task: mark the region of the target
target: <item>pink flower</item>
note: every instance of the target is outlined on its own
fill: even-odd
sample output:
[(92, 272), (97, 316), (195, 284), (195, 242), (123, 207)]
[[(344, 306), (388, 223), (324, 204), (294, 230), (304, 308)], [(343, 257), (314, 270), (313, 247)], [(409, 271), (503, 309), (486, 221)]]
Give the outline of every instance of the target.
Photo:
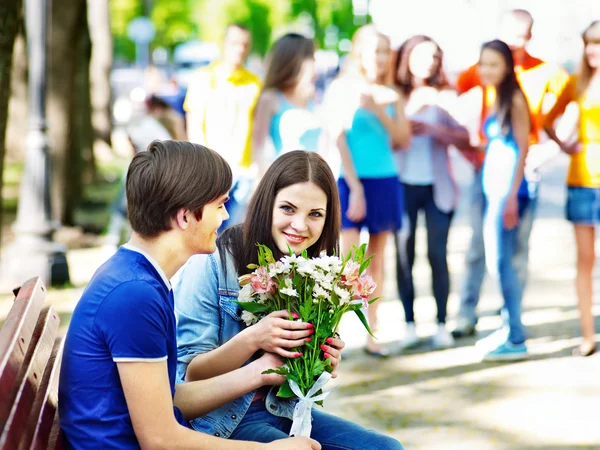
[(360, 274), (359, 272), (360, 268), (360, 264), (353, 261), (349, 261), (344, 268), (341, 278), (344, 283), (348, 286), (353, 285), (358, 279)]
[(355, 298), (361, 298), (364, 300), (372, 295), (377, 286), (375, 282), (372, 277), (368, 275), (364, 275), (357, 279), (353, 285), (354, 292)]
[(238, 279), (240, 286), (242, 286), (242, 287), (250, 283), (252, 279), (252, 274), (247, 274), (240, 276)]
[(259, 294), (274, 293), (277, 287), (276, 283), (270, 276), (266, 267), (261, 266), (252, 274), (250, 282), (253, 290)]

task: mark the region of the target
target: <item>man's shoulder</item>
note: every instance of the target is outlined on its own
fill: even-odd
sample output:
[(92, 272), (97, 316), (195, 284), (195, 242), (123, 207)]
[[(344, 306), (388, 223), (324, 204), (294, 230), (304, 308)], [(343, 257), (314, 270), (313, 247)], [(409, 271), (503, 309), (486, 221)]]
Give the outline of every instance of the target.
[(136, 252), (121, 248), (99, 268), (84, 293), (99, 294), (106, 297), (115, 291), (121, 292), (126, 291), (130, 291), (134, 293), (143, 291), (147, 294), (149, 290), (159, 293), (167, 289), (163, 286), (150, 262), (142, 255)]

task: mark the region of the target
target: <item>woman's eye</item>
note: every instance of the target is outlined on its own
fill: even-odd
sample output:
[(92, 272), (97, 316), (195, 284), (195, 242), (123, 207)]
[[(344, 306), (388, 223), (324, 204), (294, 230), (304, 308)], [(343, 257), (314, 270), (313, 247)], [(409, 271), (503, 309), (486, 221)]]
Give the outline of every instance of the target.
[(323, 214), (319, 212), (313, 212), (310, 214), (313, 218), (314, 217), (318, 218), (323, 217)]
[(293, 210), (290, 206), (286, 205), (283, 205), (279, 208), (286, 212), (293, 212)]

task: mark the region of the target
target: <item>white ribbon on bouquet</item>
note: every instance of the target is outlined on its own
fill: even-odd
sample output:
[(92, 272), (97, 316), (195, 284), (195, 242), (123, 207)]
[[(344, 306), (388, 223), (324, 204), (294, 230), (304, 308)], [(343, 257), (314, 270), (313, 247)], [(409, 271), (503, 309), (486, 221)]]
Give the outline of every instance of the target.
[(324, 371), (309, 390), (305, 397), (295, 380), (288, 380), (290, 387), (299, 400), (295, 407), (293, 417), (293, 421), (290, 432), (290, 436), (299, 436), (310, 437), (312, 426), (311, 420), (312, 418), (311, 414), (313, 405), (315, 402), (323, 400), (329, 395), (330, 391), (318, 395), (314, 395), (331, 379), (331, 373)]

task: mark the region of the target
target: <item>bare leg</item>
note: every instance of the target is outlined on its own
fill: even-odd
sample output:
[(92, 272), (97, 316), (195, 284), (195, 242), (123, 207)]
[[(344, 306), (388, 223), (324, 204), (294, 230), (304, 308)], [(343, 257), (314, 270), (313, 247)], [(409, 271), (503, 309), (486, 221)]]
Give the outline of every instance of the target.
[[(368, 271), (378, 285), (371, 298), (381, 297), (383, 291), (384, 277), (384, 249), (390, 232), (382, 232), (384, 233), (370, 234), (366, 257), (373, 255)], [(368, 306), (368, 319), (371, 330), (376, 336), (377, 326), (377, 312), (380, 302), (378, 301)], [(369, 335), (367, 338), (367, 348), (372, 351), (381, 351), (381, 346)]]
[(578, 306), (580, 317), (580, 323), (583, 342), (577, 351), (579, 354), (589, 354), (593, 349), (595, 344), (594, 337), (594, 318), (592, 312), (592, 299), (593, 283), (592, 276), (595, 260), (595, 227), (586, 225), (574, 225), (577, 253), (577, 262), (576, 291), (578, 299)]

